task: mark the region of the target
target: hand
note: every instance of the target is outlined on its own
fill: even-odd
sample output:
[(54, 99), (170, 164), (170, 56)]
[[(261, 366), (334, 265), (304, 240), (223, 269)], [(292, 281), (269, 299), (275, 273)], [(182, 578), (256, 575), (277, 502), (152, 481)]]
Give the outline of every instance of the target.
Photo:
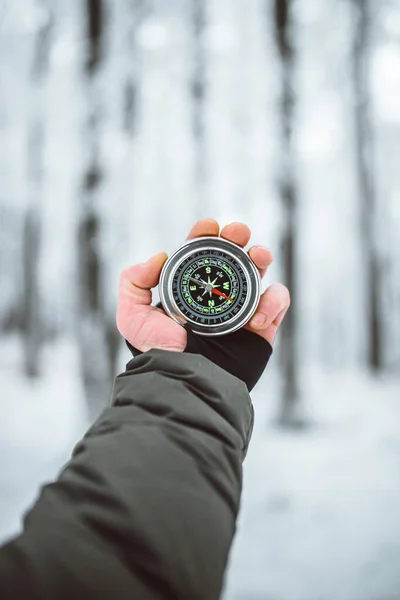
[[(134, 347), (143, 352), (154, 348), (182, 352), (187, 345), (187, 331), (164, 313), (162, 309), (151, 306), (152, 298), (151, 289), (158, 284), (162, 268), (167, 258), (166, 253), (158, 253), (143, 264), (138, 264), (124, 270), (121, 275), (117, 316), (117, 326), (121, 334)], [(256, 313), (244, 328), (258, 334), (272, 345), (278, 330), (290, 305), (290, 295), (286, 287), (278, 283), (273, 283), (262, 295)], [(190, 231), (187, 240), (204, 236), (219, 236), (243, 247), (247, 245), (251, 236), (251, 231), (245, 224), (233, 223), (226, 226), (220, 231), (219, 224), (212, 219), (204, 219), (197, 222)], [(257, 267), (262, 278), (273, 260), (272, 254), (267, 248), (260, 246), (252, 246), (248, 252), (249, 256)]]

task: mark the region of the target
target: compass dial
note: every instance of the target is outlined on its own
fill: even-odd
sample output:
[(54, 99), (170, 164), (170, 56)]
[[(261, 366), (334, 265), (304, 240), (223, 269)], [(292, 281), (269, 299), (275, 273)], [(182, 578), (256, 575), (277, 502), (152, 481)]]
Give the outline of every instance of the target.
[(224, 322), (235, 317), (246, 300), (247, 285), (246, 276), (240, 264), (234, 259), (229, 256), (223, 256), (218, 250), (200, 250), (187, 257), (179, 266), (176, 271), (176, 275), (173, 282), (173, 297), (179, 309), (189, 320), (209, 325)]
[(168, 260), (164, 267), (160, 281), (160, 298), (164, 308), (169, 315), (182, 324), (188, 323), (195, 332), (205, 335), (219, 335), (231, 332), (241, 327), (250, 319), (258, 304), (260, 283), (257, 269), (244, 251), (234, 244), (220, 238), (207, 238), (191, 240), (175, 252)]

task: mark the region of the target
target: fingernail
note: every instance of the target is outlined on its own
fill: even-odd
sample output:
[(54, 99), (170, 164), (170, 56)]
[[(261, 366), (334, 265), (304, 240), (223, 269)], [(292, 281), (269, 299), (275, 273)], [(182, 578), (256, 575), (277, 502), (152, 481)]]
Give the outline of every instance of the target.
[(265, 324), (267, 320), (267, 316), (263, 313), (257, 313), (252, 319), (250, 325), (256, 328), (261, 328)]

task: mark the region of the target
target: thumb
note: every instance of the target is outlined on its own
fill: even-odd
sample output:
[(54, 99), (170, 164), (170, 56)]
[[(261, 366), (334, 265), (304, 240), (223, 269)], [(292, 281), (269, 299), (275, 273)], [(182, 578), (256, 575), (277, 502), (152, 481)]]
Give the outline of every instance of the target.
[(128, 295), (131, 303), (138, 305), (150, 304), (152, 298), (150, 290), (158, 284), (162, 268), (167, 258), (166, 252), (160, 252), (152, 257), (146, 262), (129, 267), (122, 271), (120, 282), (120, 294), (124, 296)]

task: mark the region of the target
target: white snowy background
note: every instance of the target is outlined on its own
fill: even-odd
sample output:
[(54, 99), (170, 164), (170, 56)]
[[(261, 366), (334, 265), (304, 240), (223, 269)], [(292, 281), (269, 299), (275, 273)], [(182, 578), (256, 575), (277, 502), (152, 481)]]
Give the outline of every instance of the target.
[[(292, 57), (288, 67), (278, 46), (273, 0), (0, 0), (0, 539), (6, 540), (21, 528), (21, 518), (43, 484), (54, 478), (91, 420), (108, 401), (113, 373), (121, 371), (130, 356), (113, 332), (119, 270), (162, 249), (170, 251), (182, 242), (195, 218), (209, 215), (224, 223), (243, 219), (254, 231), (253, 241), (269, 245), (277, 257), (265, 281), (281, 280), (294, 286), (293, 320), (282, 335), (271, 364), (253, 395), (257, 418), (252, 445), (245, 463), (242, 508), (226, 581), (225, 600), (397, 600), (400, 596), (400, 276), (400, 3), (396, 0), (281, 0), (290, 10), (285, 29)], [(282, 93), (287, 79), (293, 98), (289, 138), (282, 139)], [(378, 351), (371, 360), (371, 291), (376, 283)], [(92, 46), (88, 37), (88, 9), (103, 12), (100, 30), (92, 22)], [(285, 257), (288, 230), (294, 235), (293, 275)], [(282, 179), (295, 193), (295, 205), (284, 205)], [(285, 355), (296, 357), (294, 370)], [(287, 386), (287, 377), (296, 381), (294, 389)], [(104, 350), (114, 350), (115, 362)]]

